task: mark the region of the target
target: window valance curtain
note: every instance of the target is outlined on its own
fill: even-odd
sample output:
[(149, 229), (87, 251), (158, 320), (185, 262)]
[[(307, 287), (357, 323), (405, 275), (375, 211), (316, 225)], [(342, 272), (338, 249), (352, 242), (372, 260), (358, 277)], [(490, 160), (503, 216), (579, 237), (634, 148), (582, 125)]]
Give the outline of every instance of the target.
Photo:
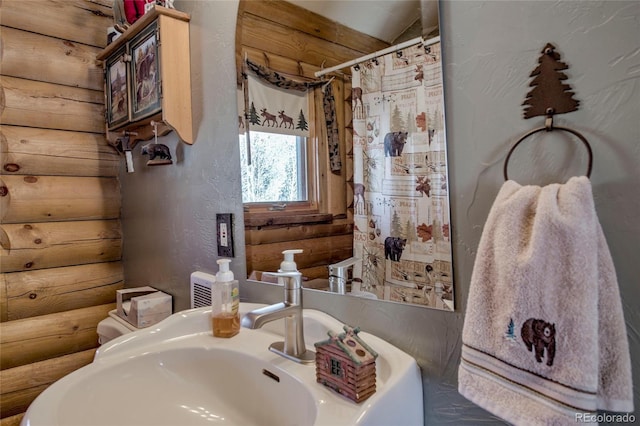
[(326, 83), (323, 81), (318, 81), (306, 82), (293, 80), (285, 77), (281, 74), (268, 68), (253, 62), (248, 59), (245, 61), (248, 72), (249, 70), (257, 77), (266, 83), (288, 90), (305, 91), (321, 86)]
[(272, 85), (266, 84), (252, 75), (248, 75), (246, 80), (248, 88), (248, 107), (246, 111), (246, 115), (250, 130), (307, 137), (309, 136), (309, 100), (306, 92), (285, 90)]
[(309, 136), (308, 99), (306, 95), (309, 89), (323, 87), (323, 102), (328, 141), (330, 166), (333, 172), (338, 172), (341, 168), (338, 132), (335, 110), (335, 103), (330, 84), (325, 81), (298, 81), (290, 79), (275, 71), (246, 59), (243, 72), (244, 82), (244, 111), (242, 115), (245, 119), (245, 130), (251, 129), (260, 131), (301, 136)]

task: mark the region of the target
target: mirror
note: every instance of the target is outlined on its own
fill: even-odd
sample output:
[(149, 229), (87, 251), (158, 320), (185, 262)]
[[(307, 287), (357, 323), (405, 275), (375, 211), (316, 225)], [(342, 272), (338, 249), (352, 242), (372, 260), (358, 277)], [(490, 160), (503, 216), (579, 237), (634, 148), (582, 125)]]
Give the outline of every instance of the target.
[[(437, 1), (388, 1), (354, 2), (262, 2), (240, 1), (236, 39), (237, 65), (242, 70), (245, 58), (292, 80), (321, 81), (314, 90), (307, 122), (323, 129), (318, 136), (327, 139), (326, 131), (334, 123), (325, 121), (326, 86), (331, 87), (334, 103), (330, 110), (335, 114), (342, 164), (338, 171), (330, 169), (324, 139), (309, 151), (318, 154), (317, 164), (310, 171), (326, 178), (318, 184), (319, 198), (309, 211), (284, 202), (245, 212), (247, 267), (252, 279), (271, 281), (260, 272), (277, 270), (284, 249), (301, 248), (306, 252), (298, 257), (298, 267), (308, 279), (305, 287), (394, 302), (453, 311), (453, 282), (444, 109)], [(374, 26), (377, 20), (390, 27), (404, 7), (415, 21), (402, 21), (404, 33), (386, 42), (355, 31), (344, 17), (374, 17), (362, 20)], [(274, 128), (290, 124), (298, 118), (280, 108), (279, 116), (255, 105), (241, 90), (238, 105), (248, 105), (247, 119), (275, 121)], [(375, 52), (373, 56), (320, 77), (315, 73), (356, 58), (366, 57)], [(340, 16), (342, 24), (311, 12), (315, 8), (328, 16)], [(360, 7), (359, 11), (339, 11), (341, 7)], [(380, 7), (386, 7), (387, 15), (381, 15)], [(416, 36), (422, 36), (425, 42), (416, 42)]]

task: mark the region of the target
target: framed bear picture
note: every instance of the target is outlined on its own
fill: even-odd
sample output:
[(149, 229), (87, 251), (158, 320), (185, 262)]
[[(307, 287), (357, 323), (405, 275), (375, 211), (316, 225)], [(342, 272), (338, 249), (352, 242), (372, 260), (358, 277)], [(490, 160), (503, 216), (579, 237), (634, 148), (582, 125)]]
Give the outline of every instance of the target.
[(106, 65), (106, 81), (107, 121), (107, 125), (110, 130), (118, 127), (127, 122), (129, 118), (129, 106), (128, 85), (129, 78), (128, 65), (126, 61), (127, 53), (125, 45), (118, 52), (110, 58)]
[(132, 88), (131, 92), (132, 100), (132, 120), (135, 121), (147, 117), (156, 113), (162, 109), (160, 89), (161, 75), (159, 56), (157, 30), (157, 21), (150, 25), (135, 38), (131, 41), (131, 84)]

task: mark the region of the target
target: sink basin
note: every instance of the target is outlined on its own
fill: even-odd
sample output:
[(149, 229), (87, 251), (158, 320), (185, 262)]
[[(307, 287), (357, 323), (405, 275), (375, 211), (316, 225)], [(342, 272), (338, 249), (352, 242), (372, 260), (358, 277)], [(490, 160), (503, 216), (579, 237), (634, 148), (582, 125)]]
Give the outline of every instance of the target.
[[(205, 348), (189, 345), (189, 347), (169, 349), (154, 353), (148, 353), (126, 361), (126, 366), (102, 369), (77, 381), (67, 392), (58, 409), (60, 424), (83, 426), (88, 424), (110, 426), (117, 424), (148, 425), (171, 424), (209, 424), (216, 422), (239, 425), (262, 424), (285, 425), (300, 425), (316, 418), (316, 411), (313, 396), (302, 384), (290, 375), (282, 374), (266, 362), (234, 350)], [(76, 407), (79, 401), (88, 406), (103, 407), (93, 412), (91, 418)], [(119, 409), (106, 411), (105, 400)]]
[[(381, 339), (361, 331), (359, 336), (378, 352), (376, 392), (372, 397), (358, 404), (316, 382), (315, 366), (295, 363), (269, 351), (269, 345), (283, 337), (283, 320), (275, 321), (257, 330), (243, 329), (232, 339), (215, 339), (210, 332), (210, 308), (200, 308), (178, 313), (150, 328), (125, 335), (102, 346), (97, 352), (93, 363), (59, 380), (42, 393), (29, 408), (22, 421), (22, 426), (57, 425), (73, 426), (128, 425), (267, 425), (423, 425), (422, 389), (419, 370), (413, 358)], [(327, 339), (327, 331), (342, 332), (342, 323), (319, 311), (304, 309), (305, 337), (309, 349), (313, 349), (313, 343)], [(241, 314), (265, 305), (241, 303)]]

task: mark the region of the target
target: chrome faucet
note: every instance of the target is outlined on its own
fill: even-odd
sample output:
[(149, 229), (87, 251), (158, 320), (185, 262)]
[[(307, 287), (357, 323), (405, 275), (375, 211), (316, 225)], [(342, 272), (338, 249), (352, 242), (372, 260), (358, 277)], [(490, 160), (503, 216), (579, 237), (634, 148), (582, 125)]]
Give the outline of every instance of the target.
[[(284, 286), (284, 301), (248, 312), (242, 319), (241, 324), (244, 328), (258, 329), (270, 322), (280, 319), (284, 319), (284, 341), (273, 342), (268, 349), (292, 361), (302, 363), (311, 363), (315, 361), (315, 352), (306, 349), (304, 338), (302, 299), (302, 274), (296, 270), (292, 271), (285, 271), (281, 269), (277, 272), (267, 274), (278, 277), (278, 282)], [(302, 252), (300, 251), (288, 250), (287, 252)]]
[(346, 294), (346, 286), (349, 281), (348, 270), (356, 264), (359, 259), (354, 256), (343, 261), (328, 266), (330, 291), (335, 293)]

